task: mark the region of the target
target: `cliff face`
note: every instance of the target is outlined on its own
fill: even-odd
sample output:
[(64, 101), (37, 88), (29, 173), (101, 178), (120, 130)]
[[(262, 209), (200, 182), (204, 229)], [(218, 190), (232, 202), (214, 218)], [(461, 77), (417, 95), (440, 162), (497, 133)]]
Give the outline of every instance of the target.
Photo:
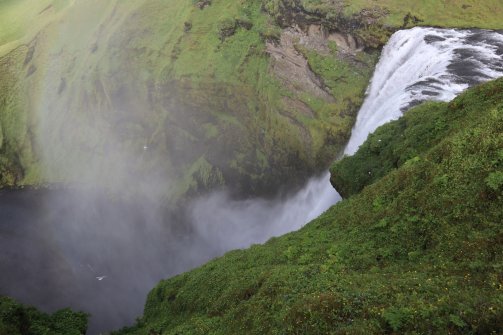
[[(501, 28), (502, 3), (498, 0), (428, 3), (398, 0), (372, 1), (193, 1), (39, 1), (19, 0), (0, 3), (0, 187), (60, 181), (99, 183), (113, 187), (156, 190), (178, 198), (226, 183), (238, 193), (269, 193), (289, 180), (299, 180), (328, 164), (347, 139), (379, 48), (394, 30), (419, 24), (460, 27)], [(473, 117), (455, 121), (449, 133), (431, 133), (426, 146), (418, 146), (413, 136), (403, 156), (383, 156), (372, 180), (354, 181), (355, 161), (345, 161), (333, 169), (342, 179), (334, 181), (350, 198), (300, 231), (245, 251), (235, 251), (194, 271), (161, 283), (149, 296), (145, 314), (136, 327), (124, 332), (144, 334), (169, 333), (240, 333), (243, 326), (255, 333), (376, 332), (501, 332), (501, 303), (498, 299), (500, 257), (501, 187), (501, 81), (485, 86), (450, 103), (417, 108), (432, 113), (443, 123), (446, 111), (465, 112)], [(416, 111), (383, 131), (395, 135), (416, 122), (427, 122), (429, 117)], [(366, 169), (380, 149), (372, 146), (370, 152), (357, 155)], [(9, 321), (20, 325), (16, 315)], [(392, 140), (386, 146), (397, 148)]]
[[(237, 193), (271, 194), (287, 181), (302, 181), (313, 172), (326, 166), (346, 140), (376, 59), (376, 53), (364, 53), (353, 39), (328, 33), (319, 23), (306, 28), (281, 29), (273, 18), (264, 12), (260, 1), (230, 4), (222, 0), (205, 3), (180, 2), (168, 5), (161, 1), (145, 1), (98, 3), (61, 2), (58, 6), (47, 0), (32, 15), (33, 26), (21, 26), (15, 35), (3, 35), (1, 71), (3, 89), (1, 102), (2, 114), (2, 186), (62, 181), (93, 182), (97, 172), (104, 173), (99, 182), (123, 185), (132, 178), (148, 187), (152, 182), (143, 176), (157, 176), (174, 198), (225, 184)], [(3, 10), (15, 16), (24, 4), (5, 3)], [(112, 178), (102, 171), (117, 171)]]
[[(335, 334), (430, 333), (479, 334), (498, 333), (502, 332), (501, 270), (503, 260), (501, 250), (501, 231), (503, 195), (503, 139), (501, 135), (503, 120), (503, 78), (469, 90), (449, 103), (426, 104), (410, 111), (402, 118), (379, 128), (354, 157), (347, 158), (334, 166), (334, 170), (353, 164), (371, 164), (376, 156), (367, 154), (368, 147), (381, 151), (380, 162), (385, 169), (359, 193), (357, 189), (350, 199), (342, 201), (300, 230), (245, 250), (233, 251), (197, 269), (161, 282), (148, 296), (144, 314), (136, 326), (122, 331), (117, 334), (294, 334)], [(404, 134), (400, 159), (388, 154)], [(358, 170), (348, 171), (353, 175), (357, 181)]]
[[(62, 181), (95, 182), (121, 187), (135, 180), (147, 190), (152, 184), (168, 190), (173, 199), (225, 184), (239, 194), (269, 194), (288, 182), (302, 181), (314, 171), (325, 168), (346, 141), (377, 57), (376, 51), (396, 28), (417, 24), (495, 26), (493, 17), (501, 13), (501, 6), (491, 0), (464, 8), (451, 4), (447, 5), (457, 21), (444, 20), (445, 12), (410, 4), (410, 13), (402, 10), (409, 7), (390, 0), (378, 8), (364, 1), (254, 1), (229, 3), (225, 1), (184, 1), (168, 4), (162, 1), (97, 2), (41, 1), (34, 5), (26, 0), (1, 4), (0, 55), (1, 96), (0, 101), (0, 184), (4, 186), (25, 185)], [(473, 21), (480, 14), (488, 17), (484, 22)], [(104, 171), (116, 171), (112, 176)]]

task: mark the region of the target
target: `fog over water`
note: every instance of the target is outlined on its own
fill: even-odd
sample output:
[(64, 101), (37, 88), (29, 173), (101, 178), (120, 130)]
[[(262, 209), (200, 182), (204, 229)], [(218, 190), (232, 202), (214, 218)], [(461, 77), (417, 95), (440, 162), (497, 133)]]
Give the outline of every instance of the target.
[[(91, 161), (83, 170), (78, 162), (70, 169), (91, 181), (96, 178), (93, 186), (36, 190), (6, 191), (0, 193), (0, 292), (49, 311), (69, 306), (91, 313), (89, 335), (131, 324), (141, 313), (148, 291), (160, 280), (195, 267), (229, 250), (267, 241), (271, 237), (297, 230), (341, 199), (328, 182), (328, 174), (312, 178), (297, 192), (272, 199), (233, 199), (223, 189), (192, 200), (181, 209), (167, 209), (161, 191), (170, 182), (156, 183), (163, 171), (152, 168), (147, 175), (137, 175), (142, 172), (133, 162), (149, 152), (131, 152), (112, 131), (106, 140), (114, 155), (104, 160)], [(449, 100), (469, 86), (503, 75), (503, 33), (478, 30), (448, 30), (428, 28), (416, 28), (397, 32), (384, 49), (345, 153), (352, 154), (371, 131), (387, 121), (398, 118), (406, 108), (428, 99)], [(41, 104), (39, 112), (47, 118), (62, 115), (66, 106), (48, 93)], [(45, 143), (61, 140), (51, 133), (51, 123), (41, 124)], [(138, 184), (131, 182), (127, 187), (135, 190), (133, 197), (119, 196), (124, 180), (137, 180)], [(102, 190), (95, 185), (112, 178), (112, 192)], [(56, 152), (47, 147), (46, 155), (57, 162)], [(59, 118), (63, 122), (80, 122), (84, 121)], [(89, 127), (91, 134), (99, 130)]]

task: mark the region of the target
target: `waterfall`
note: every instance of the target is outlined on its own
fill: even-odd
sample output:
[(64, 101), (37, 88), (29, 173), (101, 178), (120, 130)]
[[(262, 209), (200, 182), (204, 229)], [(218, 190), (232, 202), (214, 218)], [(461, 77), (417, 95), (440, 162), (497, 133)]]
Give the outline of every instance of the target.
[[(428, 28), (419, 27), (396, 32), (384, 48), (367, 91), (365, 100), (359, 112), (349, 141), (344, 151), (344, 155), (352, 155), (374, 130), (385, 123), (398, 118), (408, 109), (426, 100), (449, 101), (464, 90), (476, 84), (503, 76), (503, 33), (484, 30), (463, 30)], [(196, 201), (193, 207), (193, 223), (202, 240), (207, 238), (218, 242), (218, 246), (223, 250), (245, 247), (253, 243), (265, 242), (268, 238), (299, 229), (310, 220), (320, 215), (341, 198), (329, 183), (329, 172), (322, 176), (311, 179), (302, 190), (285, 201), (273, 203), (259, 199), (242, 201), (233, 200), (221, 193), (217, 193)]]
[(503, 33), (481, 30), (461, 30), (426, 28), (414, 28), (396, 32), (384, 48), (379, 62), (376, 68), (363, 105), (360, 110), (350, 139), (344, 152), (349, 155), (354, 154), (370, 133), (383, 124), (400, 117), (404, 111), (426, 100), (449, 101), (468, 87), (503, 75)]
[[(260, 199), (236, 200), (224, 192), (215, 192), (189, 202), (182, 228), (167, 223), (180, 221), (177, 215), (162, 212), (163, 207), (157, 202), (137, 203), (119, 199), (112, 202), (106, 194), (79, 194), (73, 190), (57, 191), (45, 190), (5, 193), (0, 204), (2, 222), (0, 238), (0, 294), (7, 294), (46, 310), (69, 306), (92, 313), (89, 333), (121, 327), (133, 321), (141, 312), (146, 294), (159, 280), (190, 269), (231, 249), (248, 247), (254, 243), (262, 243), (273, 237), (297, 230), (341, 199), (337, 192), (330, 185), (328, 172), (320, 177), (311, 178), (301, 190), (288, 196), (275, 199)], [(345, 151), (347, 155), (353, 154), (371, 132), (384, 123), (397, 118), (409, 108), (425, 100), (449, 100), (470, 86), (503, 75), (503, 33), (480, 30), (456, 30), (425, 28), (415, 28), (394, 33), (383, 51)]]

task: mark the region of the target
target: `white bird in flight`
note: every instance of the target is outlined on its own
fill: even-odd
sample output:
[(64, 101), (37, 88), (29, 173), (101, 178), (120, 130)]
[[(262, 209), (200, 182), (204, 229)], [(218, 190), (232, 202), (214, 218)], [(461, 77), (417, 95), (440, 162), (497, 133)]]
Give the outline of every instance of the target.
[(108, 276), (99, 276), (95, 278), (99, 281), (101, 281), (107, 277)]

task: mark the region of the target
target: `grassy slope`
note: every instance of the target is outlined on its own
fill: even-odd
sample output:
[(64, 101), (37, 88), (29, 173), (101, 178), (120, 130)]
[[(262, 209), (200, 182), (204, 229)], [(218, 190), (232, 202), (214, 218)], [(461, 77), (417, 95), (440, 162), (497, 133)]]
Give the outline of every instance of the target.
[[(299, 1), (306, 9), (313, 10), (329, 13), (334, 12), (334, 8), (341, 6), (347, 16), (358, 13), (363, 9), (376, 8), (385, 8), (389, 13), (384, 20), (384, 24), (395, 27), (401, 27), (404, 23), (404, 17), (408, 14), (415, 16), (421, 20), (420, 25), (429, 26), (451, 27), (464, 28), (472, 28), (501, 29), (501, 18), (503, 14), (503, 4), (498, 0), (487, 0), (483, 1), (471, 0), (424, 0), (420, 1), (406, 0), (382, 0), (378, 1), (370, 0), (302, 0)], [(271, 0), (270, 3), (275, 3), (280, 2), (277, 0)]]
[[(341, 195), (345, 198), (358, 193), (366, 186), (378, 180), (411, 159), (415, 158), (419, 153), (443, 140), (449, 133), (459, 128), (461, 123), (466, 122), (466, 114), (448, 113), (445, 103), (429, 102), (404, 115), (399, 121), (391, 123), (385, 127), (381, 127), (368, 137), (366, 141), (353, 156), (347, 157), (333, 164), (331, 168), (331, 182)], [(493, 104), (493, 101), (483, 101), (477, 105), (471, 105), (470, 108), (479, 109), (485, 109), (489, 105)], [(476, 116), (476, 112), (471, 115)]]
[(27, 334), (36, 335), (81, 335), (85, 334), (87, 327), (87, 315), (79, 312), (73, 312), (67, 309), (60, 310), (51, 315), (39, 312), (34, 307), (27, 307), (15, 302), (11, 298), (0, 297), (0, 335), (23, 335)]
[[(265, 319), (273, 321), (272, 328), (281, 323), (277, 316), (288, 316), (291, 325), (296, 324), (308, 328), (303, 319), (312, 314), (313, 322), (330, 322), (335, 318), (353, 318), (348, 314), (327, 316), (325, 312), (332, 303), (344, 310), (355, 311), (354, 305), (365, 307), (375, 303), (371, 310), (375, 326), (400, 327), (416, 320), (419, 306), (423, 316), (445, 313), (446, 303), (459, 296), (441, 295), (443, 287), (435, 288), (435, 283), (446, 283), (447, 289), (455, 287), (464, 268), (453, 274), (450, 270), (451, 260), (440, 258), (434, 262), (428, 260), (430, 256), (408, 252), (407, 258), (427, 260), (427, 265), (407, 264), (404, 272), (399, 263), (385, 263), (382, 271), (374, 267), (373, 272), (362, 275), (362, 271), (341, 263), (342, 271), (322, 279), (322, 274), (333, 271), (340, 257), (351, 255), (353, 236), (364, 236), (364, 228), (346, 227), (349, 235), (333, 233), (346, 221), (357, 221), (351, 214), (342, 215), (345, 210), (355, 209), (360, 201), (373, 200), (368, 217), (363, 217), (361, 222), (370, 222), (375, 215), (374, 210), (382, 214), (383, 206), (394, 199), (373, 198), (370, 189), (357, 200), (341, 204), (301, 232), (271, 242), (265, 247), (256, 247), (247, 252), (234, 252), (200, 270), (200, 280), (193, 278), (192, 284), (198, 292), (208, 278), (229, 280), (230, 287), (216, 286), (217, 293), (193, 299), (194, 303), (186, 301), (186, 314), (193, 312), (191, 325), (181, 314), (172, 321), (195, 331), (195, 327), (218, 327), (222, 321), (249, 307), (247, 302), (258, 289), (267, 289), (259, 300), (251, 300), (251, 304), (275, 301), (276, 316), (270, 313), (269, 304), (262, 310), (257, 310), (257, 320), (247, 320), (258, 328)], [(282, 161), (269, 161), (278, 140), (287, 142), (281, 149), (284, 155), (299, 145), (291, 134), (291, 126), (272, 112), (283, 92), (273, 78), (268, 75), (268, 59), (263, 53), (263, 40), (259, 36), (276, 34), (277, 28), (263, 15), (258, 13), (259, 3), (255, 1), (231, 3), (216, 0), (211, 12), (195, 10), (188, 2), (151, 2), (141, 7), (142, 1), (132, 1), (117, 6), (122, 16), (102, 38), (101, 48), (94, 58), (101, 61), (94, 69), (106, 73), (120, 70), (113, 55), (106, 56), (107, 41), (114, 41), (117, 33), (129, 40), (127, 50), (139, 50), (134, 59), (122, 64), (122, 69), (133, 65), (162, 84), (165, 78), (187, 81), (194, 92), (183, 98), (188, 101), (198, 100), (198, 107), (209, 102), (200, 94), (217, 81), (226, 83), (207, 95), (221, 94), (223, 98), (212, 106), (213, 118), (203, 124), (204, 133), (200, 139), (213, 139), (233, 125), (241, 137), (244, 122), (237, 106), (246, 106), (246, 111), (262, 110), (255, 119), (252, 133), (261, 132), (264, 124), (268, 124), (265, 149), (257, 149), (254, 139), (243, 145), (231, 164), (238, 170), (249, 165), (248, 175), (258, 157), (261, 167), (252, 178), (259, 179), (270, 172), (269, 167)], [(32, 69), (29, 63), (30, 46), (40, 31), (44, 31), (48, 40), (59, 33), (58, 24), (76, 2), (63, 0), (0, 0), (0, 185), (37, 184), (42, 180), (33, 138), (33, 116), (24, 92), (34, 84), (25, 82)], [(415, 24), (439, 26), (501, 28), (502, 4), (499, 0), (426, 2), (388, 0), (379, 2), (392, 12), (379, 22), (397, 28), (402, 25), (404, 16), (409, 12), (424, 21)], [(485, 247), (492, 231), (472, 233), (463, 246), (472, 258), (467, 260), (470, 285), (465, 292), (475, 293), (475, 286), (480, 285), (480, 297), (494, 289), (473, 271), (480, 269), (491, 277), (484, 259), (479, 260), (474, 256), (479, 242)], [(204, 157), (199, 156), (188, 170), (180, 189), (181, 193), (202, 183), (219, 183), (221, 179)], [(219, 45), (218, 26), (227, 19), (243, 16), (253, 21), (254, 27), (250, 32), (239, 28), (236, 36)], [(489, 205), (501, 184), (501, 174), (494, 173), (487, 177), (485, 187), (480, 180), (478, 186), (485, 189), (479, 195)], [(236, 280), (233, 266), (229, 273), (221, 272), (218, 277), (207, 276), (206, 270), (223, 263), (241, 263), (248, 275)], [(334, 68), (333, 60), (311, 55), (310, 64), (317, 73), (329, 81), (336, 73), (326, 71)], [(463, 302), (437, 327), (450, 320), (450, 328), (470, 320), (462, 315), (473, 315), (473, 298), (467, 297), (469, 308), (459, 316)], [(299, 117), (301, 123), (306, 123), (319, 148), (324, 141), (322, 128), (338, 126), (332, 122), (307, 122)], [(157, 307), (152, 295), (150, 308), (160, 310), (147, 313), (148, 327), (157, 328), (169, 323), (162, 315), (163, 307)], [(113, 2), (88, 7), (90, 17), (103, 21), (114, 7)], [(407, 308), (407, 297), (400, 293), (403, 289), (416, 290), (422, 286), (427, 295)], [(306, 8), (323, 11), (328, 18), (333, 11), (324, 1), (301, 1)], [(347, 15), (358, 13), (364, 8), (374, 6), (374, 1), (354, 0), (346, 10)], [(380, 220), (374, 229), (393, 230), (393, 239), (403, 233), (395, 224)], [(487, 308), (487, 320), (502, 312), (490, 303), (498, 296), (494, 296), (476, 308)], [(380, 305), (373, 291), (394, 295), (396, 309), (389, 303)], [(221, 108), (229, 96), (235, 96), (245, 94), (245, 99), (234, 101), (229, 111)], [(313, 107), (329, 119), (334, 117), (330, 106), (322, 105)], [(207, 298), (217, 302), (211, 318), (203, 313), (212, 305)], [(192, 22), (192, 33), (183, 35), (183, 22)], [(278, 10), (277, 1), (263, 1), (270, 10)], [(445, 173), (436, 181), (446, 183), (449, 175)], [(143, 22), (143, 29), (134, 29), (138, 18)], [(87, 21), (77, 6), (73, 13)], [(334, 93), (349, 88), (333, 85)], [(256, 100), (266, 102), (270, 109), (257, 105)], [(305, 283), (306, 277), (317, 276), (313, 283)], [(283, 307), (287, 304), (294, 309), (290, 315)], [(185, 275), (173, 281), (180, 287)], [(157, 122), (165, 116), (162, 112), (151, 122)], [(367, 255), (366, 263), (375, 263), (373, 257)], [(224, 315), (218, 309), (227, 310), (230, 305), (232, 311)], [(240, 320), (233, 322), (229, 322), (229, 327), (238, 326)], [(32, 62), (44, 67), (44, 59)], [(160, 299), (164, 296), (161, 288), (156, 291)], [(343, 218), (334, 223), (334, 213)], [(363, 309), (356, 309), (359, 316), (365, 315)], [(94, 40), (84, 47), (92, 50)], [(428, 277), (430, 269), (440, 270)], [(393, 286), (383, 288), (393, 278)], [(431, 311), (426, 309), (426, 302), (431, 302)], [(81, 35), (67, 37), (78, 41)], [(96, 82), (91, 81), (87, 84), (93, 89)], [(227, 296), (219, 296), (226, 287)], [(285, 293), (281, 300), (276, 299), (281, 292)], [(355, 258), (366, 258), (356, 252)], [(124, 47), (116, 44), (116, 52)], [(313, 249), (303, 257), (306, 249)], [(334, 279), (342, 281), (334, 286)], [(224, 139), (216, 144), (226, 144)], [(263, 298), (270, 293), (270, 300)]]
[(471, 28), (476, 27), (490, 29), (501, 29), (501, 19), (503, 16), (503, 4), (498, 0), (476, 1), (478, 0), (446, 0), (442, 1), (434, 0), (410, 1), (390, 0), (383, 0), (378, 2), (370, 0), (345, 0), (346, 4), (348, 4), (347, 11), (353, 13), (375, 5), (386, 8), (390, 11), (390, 15), (386, 18), (385, 23), (394, 26), (400, 26), (404, 23), (403, 19), (408, 13), (422, 20), (419, 25), (430, 26), (454, 27), (463, 28)]
[[(279, 1), (257, 0), (234, 2), (217, 0), (201, 11), (193, 1), (172, 1), (84, 2), (65, 0), (1, 0), (0, 5), (0, 153), (1, 185), (38, 184), (46, 177), (50, 182), (82, 177), (76, 169), (107, 145), (104, 129), (111, 129), (133, 156), (139, 155), (146, 142), (151, 149), (151, 160), (135, 168), (146, 173), (155, 166), (162, 166), (180, 181), (175, 190), (176, 196), (226, 183), (241, 191), (254, 192), (277, 189), (286, 180), (302, 180), (313, 171), (325, 167), (346, 140), (376, 57), (362, 52), (358, 57), (361, 63), (336, 58), (337, 50), (326, 56), (306, 51), (310, 67), (322, 79), (336, 99), (337, 103), (327, 103), (306, 94), (294, 94), (286, 89), (271, 75), (265, 45), (265, 37), (276, 36), (279, 30), (273, 17), (289, 10), (279, 5)], [(445, 26), (474, 26), (490, 28), (502, 27), (498, 20), (502, 6), (493, 0), (485, 0), (465, 9), (452, 1), (436, 5), (427, 3), (421, 8), (414, 2), (386, 1), (390, 14), (376, 19), (371, 25), (362, 24), (361, 8), (373, 7), (373, 2), (355, 1), (345, 9), (345, 18), (355, 17), (359, 23), (355, 33), (371, 45), (384, 43), (392, 30), (400, 26), (407, 9), (426, 21), (418, 23)], [(43, 144), (53, 151), (49, 164), (40, 165), (40, 141), (36, 135), (40, 117), (34, 111), (45, 97), (55, 95), (55, 107), (51, 117), (51, 144)], [(300, 1), (306, 9), (322, 14), (336, 27), (344, 22), (334, 19), (339, 10), (325, 1)], [(283, 97), (292, 97), (305, 103), (314, 111), (314, 118), (283, 105)], [(246, 23), (236, 27), (235, 31), (222, 41), (221, 30), (237, 22)], [(265, 7), (272, 17), (262, 12)], [(69, 120), (78, 120), (74, 126)]]
[(308, 17), (324, 18), (326, 26), (334, 26), (334, 22), (345, 31), (350, 32), (364, 41), (368, 46), (377, 47), (385, 43), (393, 31), (400, 28), (406, 28), (419, 25), (444, 27), (502, 29), (501, 18), (503, 14), (503, 3), (498, 0), (477, 1), (473, 0), (447, 0), (443, 1), (433, 0), (418, 1), (386, 0), (381, 1), (367, 0), (264, 0), (267, 9), (276, 17), (285, 16), (281, 13), (283, 7), (303, 7)]
[(20, 78), (23, 71), (23, 65), (28, 49), (27, 42), (33, 37), (33, 33), (27, 34), (28, 27), (32, 26), (35, 31), (48, 22), (44, 19), (37, 19), (38, 14), (53, 1), (35, 1), (25, 0), (21, 1), (4, 0), (0, 2), (0, 186), (15, 186), (23, 177), (33, 175), (36, 168), (34, 163), (35, 159), (32, 149), (31, 136), (28, 131), (31, 122), (26, 101), (21, 98), (22, 84)]
[(40, 29), (46, 21), (40, 18), (39, 12), (41, 12), (51, 4), (60, 2), (60, 6), (66, 1), (41, 0), (43, 1), (25, 0), (0, 0), (0, 56), (3, 56), (7, 52), (25, 39), (27, 31)]
[[(411, 157), (397, 169), (391, 169), (380, 179), (349, 199), (342, 201), (299, 231), (244, 250), (233, 251), (197, 269), (161, 282), (149, 295), (144, 315), (136, 327), (122, 331), (121, 334), (342, 334), (392, 333), (421, 334), (427, 333), (476, 334), (500, 333), (503, 329), (503, 295), (501, 290), (503, 199), (503, 78), (468, 91), (450, 103), (430, 104), (411, 110), (405, 118), (386, 125), (378, 130), (383, 147), (407, 147)], [(426, 129), (430, 142), (415, 141), (410, 133), (422, 132)], [(402, 134), (409, 140), (404, 145), (393, 140)], [(453, 120), (447, 132), (444, 124)], [(421, 121), (422, 125), (407, 122)]]
[[(279, 31), (272, 19), (261, 11), (261, 1), (238, 2), (216, 1), (201, 11), (190, 1), (165, 2), (161, 1), (142, 1), (83, 4), (69, 1), (47, 1), (21, 15), (23, 8), (33, 4), (27, 0), (23, 2), (0, 2), (2, 17), (9, 18), (0, 24), (0, 38), (3, 54), (0, 71), (4, 88), (0, 96), (1, 122), (5, 143), (14, 141), (13, 137), (23, 138), (22, 144), (4, 146), (3, 185), (40, 183), (39, 158), (30, 146), (23, 161), (18, 157), (24, 144), (33, 140), (32, 127), (38, 117), (52, 120), (52, 145), (43, 144), (53, 151), (49, 164), (49, 181), (72, 179), (72, 160), (85, 162), (106, 139), (93, 125), (86, 129), (86, 121), (112, 130), (127, 138), (129, 147), (141, 149), (147, 141), (156, 158), (148, 165), (162, 165), (178, 174), (179, 183), (176, 193), (182, 195), (191, 190), (213, 186), (226, 180), (238, 189), (257, 191), (263, 189), (277, 189), (286, 175), (301, 181), (320, 164), (325, 166), (347, 137), (354, 117), (342, 114), (349, 100), (353, 108), (361, 102), (364, 89), (371, 73), (375, 57), (366, 59), (367, 67), (348, 72), (353, 65), (341, 60), (338, 68), (356, 76), (345, 81), (350, 90), (339, 91), (334, 83), (334, 95), (341, 100), (341, 104), (326, 104), (303, 93), (301, 100), (310, 101), (316, 117), (310, 118), (283, 105), (282, 97), (295, 95), (283, 88), (269, 72), (269, 56), (265, 53), (265, 37)], [(41, 116), (34, 114), (33, 109), (40, 105), (40, 97), (54, 96), (64, 79), (66, 91), (56, 98), (56, 106), (65, 112)], [(249, 28), (237, 27), (234, 33), (223, 41), (220, 37), (222, 25), (236, 20), (252, 24)], [(134, 107), (122, 112), (126, 125), (117, 126), (114, 109), (128, 109), (124, 105)], [(89, 119), (89, 111), (82, 111), (83, 107), (100, 111)], [(75, 126), (68, 122), (72, 119), (81, 119)], [(55, 53), (62, 59), (54, 65)], [(149, 168), (141, 165), (138, 170)]]

